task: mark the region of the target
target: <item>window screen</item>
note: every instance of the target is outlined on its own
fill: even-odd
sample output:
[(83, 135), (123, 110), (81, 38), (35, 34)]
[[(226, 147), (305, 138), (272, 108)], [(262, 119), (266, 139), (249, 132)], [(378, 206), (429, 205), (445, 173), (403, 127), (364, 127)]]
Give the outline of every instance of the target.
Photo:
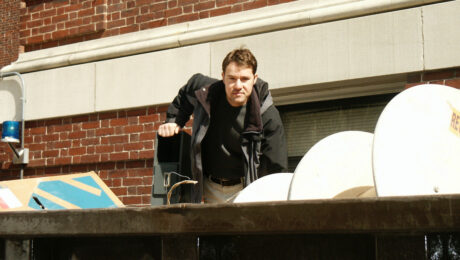
[(384, 95), (344, 99), (329, 101), (316, 102), (278, 107), (284, 125), (288, 147), (289, 171), (294, 172), (295, 168), (301, 159), (312, 146), (322, 139), (332, 134), (343, 131), (359, 130), (373, 133), (378, 119), (384, 107), (396, 94)]

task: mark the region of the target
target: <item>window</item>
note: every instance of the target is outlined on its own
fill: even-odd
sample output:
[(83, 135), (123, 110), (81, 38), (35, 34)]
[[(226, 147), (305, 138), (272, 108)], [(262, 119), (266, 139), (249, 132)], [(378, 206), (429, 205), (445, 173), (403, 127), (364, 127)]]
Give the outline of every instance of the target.
[(328, 101), (324, 101), (292, 105), (282, 106), (278, 107), (284, 125), (288, 147), (289, 168), (289, 172), (293, 172), (301, 159), (313, 145), (322, 139), (332, 134), (343, 131), (358, 130), (373, 133), (378, 119), (385, 106), (396, 94), (385, 94), (376, 96), (352, 98)]

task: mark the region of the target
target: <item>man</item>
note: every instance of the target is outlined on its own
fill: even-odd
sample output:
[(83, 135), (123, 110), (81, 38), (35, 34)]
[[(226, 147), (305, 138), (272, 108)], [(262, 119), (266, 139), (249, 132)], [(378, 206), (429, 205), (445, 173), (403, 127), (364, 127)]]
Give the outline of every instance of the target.
[(168, 109), (166, 123), (160, 126), (158, 132), (160, 136), (167, 137), (177, 134), (189, 119), (192, 112), (194, 117), (192, 132), (192, 176), (199, 183), (192, 188), (192, 201), (210, 203), (231, 202), (241, 189), (262, 176), (272, 173), (287, 171), (287, 152), (283, 126), (278, 112), (274, 105), (266, 82), (258, 78), (256, 73), (257, 67), (257, 62), (250, 50), (241, 48), (231, 51), (224, 59), (222, 65), (222, 76), (223, 80), (219, 81), (199, 74), (194, 75), (180, 91)]

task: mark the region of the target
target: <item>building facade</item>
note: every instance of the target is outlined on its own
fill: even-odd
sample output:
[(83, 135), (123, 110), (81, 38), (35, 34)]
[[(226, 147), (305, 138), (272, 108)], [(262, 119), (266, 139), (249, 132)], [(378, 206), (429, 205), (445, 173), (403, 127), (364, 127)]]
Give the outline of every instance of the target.
[[(286, 127), (291, 168), (312, 144), (332, 131), (347, 130), (366, 130), (371, 132), (380, 111), (393, 95), (409, 87), (428, 82), (460, 88), (460, 68), (459, 1), (441, 1), (403, 0), (395, 1), (311, 0), (291, 1), (173, 0), (169, 1), (137, 0), (35, 0), (23, 2), (10, 0), (1, 2), (2, 32), (1, 73), (18, 72), (23, 76), (26, 88), (25, 119), (25, 147), (30, 148), (30, 163), (24, 168), (24, 177), (29, 177), (95, 171), (125, 204), (138, 206), (149, 205), (153, 175), (154, 142), (157, 128), (164, 120), (167, 107), (179, 89), (191, 75), (198, 72), (220, 78), (220, 64), (226, 52), (244, 45), (253, 51), (259, 62), (259, 76), (269, 83), (275, 103), (280, 109)], [(17, 77), (5, 77), (0, 82), (0, 120), (19, 120), (21, 112), (21, 86)], [(3, 142), (0, 146), (1, 180), (18, 178), (19, 166), (12, 164), (12, 153)], [(312, 120), (326, 120), (332, 121), (326, 130), (311, 129), (315, 136), (296, 131), (312, 124)], [(344, 110), (350, 111), (343, 119), (352, 123), (339, 125), (332, 123)], [(324, 106), (338, 108), (328, 115), (313, 112)], [(362, 106), (374, 114), (364, 120)], [(313, 117), (298, 116), (300, 110)]]

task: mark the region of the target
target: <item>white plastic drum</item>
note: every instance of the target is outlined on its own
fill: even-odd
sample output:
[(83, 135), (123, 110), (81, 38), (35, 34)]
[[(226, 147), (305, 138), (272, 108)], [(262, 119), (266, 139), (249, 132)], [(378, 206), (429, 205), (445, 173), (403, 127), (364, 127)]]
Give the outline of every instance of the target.
[(263, 177), (259, 179), (252, 183), (242, 190), (236, 198), (235, 197), (234, 203), (255, 202), (278, 201), (287, 201), (288, 192), (291, 181), (293, 174), (291, 173), (275, 173)]
[(445, 86), (429, 84), (413, 87), (402, 92), (392, 99), (384, 109), (377, 123), (374, 139), (373, 158), (374, 176), (378, 196), (394, 196), (439, 194), (460, 193), (460, 90)]
[(344, 198), (370, 196), (375, 196), (373, 175), (372, 172), (372, 150), (373, 134), (360, 131), (346, 131), (331, 135), (321, 140), (313, 146), (301, 160), (295, 171), (288, 196), (289, 200), (322, 199), (338, 197)]

